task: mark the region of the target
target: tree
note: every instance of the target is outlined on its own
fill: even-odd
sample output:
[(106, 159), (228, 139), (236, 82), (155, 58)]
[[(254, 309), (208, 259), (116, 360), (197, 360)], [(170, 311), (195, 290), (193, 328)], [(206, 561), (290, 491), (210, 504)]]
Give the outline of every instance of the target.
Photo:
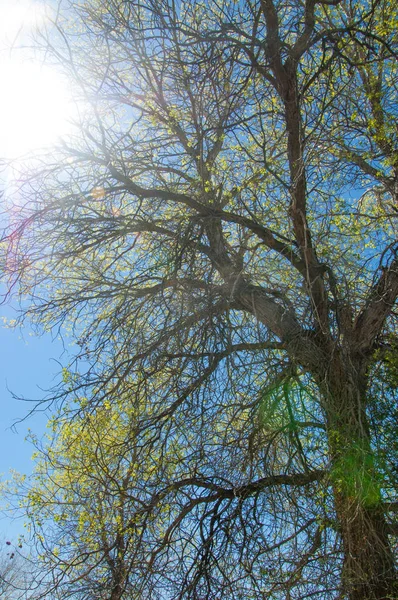
[(353, 0), (253, 0), (204, 2), (89, 0), (60, 6), (55, 33), (43, 38), (47, 59), (56, 61), (70, 77), (82, 111), (78, 131), (50, 155), (37, 157), (20, 175), (17, 200), (10, 215), (4, 271), (10, 286), (32, 302), (24, 314), (44, 328), (70, 327), (80, 348), (52, 400), (75, 399), (77, 415), (88, 415), (109, 403), (140, 408), (133, 434), (122, 442), (146, 467), (130, 489), (141, 508), (131, 508), (130, 522), (144, 532), (136, 538), (130, 571), (139, 572), (148, 598), (321, 598), (380, 599), (397, 598), (393, 512), (396, 501), (395, 389), (391, 384), (397, 364), (396, 303), (398, 288), (396, 230), (398, 181), (396, 36), (397, 10), (388, 0), (360, 3)]
[(25, 600), (27, 597), (27, 590), (34, 580), (34, 570), (28, 560), (23, 557), (21, 553), (22, 544), (19, 540), (16, 545), (8, 540), (3, 542), (3, 547), (0, 560), (0, 592), (2, 600)]
[[(139, 536), (139, 525), (134, 522), (133, 515), (142, 511), (142, 505), (135, 496), (134, 487), (150, 462), (144, 462), (143, 451), (138, 455), (136, 448), (126, 443), (131, 437), (136, 419), (132, 407), (127, 412), (123, 402), (109, 403), (90, 412), (90, 416), (84, 415), (85, 401), (81, 402), (82, 415), (69, 422), (67, 409), (48, 423), (51, 430), (45, 445), (33, 437), (36, 448), (36, 467), (33, 476), (20, 482), (17, 487), (19, 509), (26, 518), (32, 538), (36, 544), (36, 559), (40, 576), (29, 596), (30, 600), (42, 598), (59, 598), (119, 600), (124, 597), (141, 597), (140, 577), (132, 569), (142, 551), (134, 543)], [(151, 461), (156, 460), (152, 453)]]

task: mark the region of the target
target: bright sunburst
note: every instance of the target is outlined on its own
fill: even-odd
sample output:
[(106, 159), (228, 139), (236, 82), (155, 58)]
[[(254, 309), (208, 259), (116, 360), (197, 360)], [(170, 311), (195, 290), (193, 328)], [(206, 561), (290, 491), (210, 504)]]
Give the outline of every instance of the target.
[(27, 40), (37, 27), (45, 21), (46, 17), (43, 5), (31, 0), (1, 0), (0, 5), (0, 76), (2, 84), (0, 98), (0, 155), (7, 157), (14, 157), (54, 143), (59, 137), (66, 134), (70, 129), (70, 121), (73, 115), (73, 105), (66, 81), (54, 68), (43, 65), (30, 49), (17, 49), (22, 45), (27, 45)]

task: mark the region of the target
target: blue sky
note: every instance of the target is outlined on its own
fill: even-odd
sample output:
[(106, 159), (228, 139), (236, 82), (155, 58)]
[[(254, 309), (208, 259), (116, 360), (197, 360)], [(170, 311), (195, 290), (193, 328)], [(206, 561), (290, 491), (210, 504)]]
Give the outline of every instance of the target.
[[(67, 362), (64, 346), (60, 340), (53, 340), (49, 333), (40, 337), (32, 333), (28, 327), (12, 329), (0, 325), (0, 473), (3, 481), (8, 478), (10, 469), (29, 474), (34, 464), (31, 458), (34, 449), (25, 438), (29, 429), (40, 437), (45, 433), (48, 413), (39, 412), (27, 417), (34, 404), (17, 400), (12, 397), (12, 393), (27, 398), (39, 399), (45, 396), (45, 390), (54, 384), (61, 369), (59, 361)], [(16, 538), (23, 530), (22, 522), (13, 520), (3, 515), (0, 519), (0, 538)], [(8, 305), (0, 307), (0, 315), (10, 319), (16, 315)], [(26, 416), (24, 421), (15, 423)]]

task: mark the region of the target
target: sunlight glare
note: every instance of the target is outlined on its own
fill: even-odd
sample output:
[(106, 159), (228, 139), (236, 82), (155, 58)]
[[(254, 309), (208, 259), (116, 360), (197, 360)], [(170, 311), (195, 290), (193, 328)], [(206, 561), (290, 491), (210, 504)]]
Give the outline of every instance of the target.
[(36, 2), (6, 2), (0, 4), (0, 76), (2, 83), (2, 93), (0, 97), (0, 156), (11, 158), (51, 145), (70, 131), (74, 109), (70, 92), (65, 78), (54, 68), (43, 65), (33, 51), (26, 48), (20, 49), (20, 45), (25, 45), (25, 38), (45, 21), (45, 10)]
[(0, 44), (4, 47), (8, 47), (14, 43), (19, 36), (35, 30), (46, 20), (46, 13), (44, 4), (31, 0), (2, 0), (0, 4)]
[(10, 60), (0, 65), (0, 80), (8, 82), (0, 99), (0, 153), (8, 157), (23, 154), (29, 151), (53, 144), (60, 136), (65, 135), (70, 127), (68, 120), (72, 117), (72, 103), (68, 93), (66, 83), (57, 72), (33, 62)]

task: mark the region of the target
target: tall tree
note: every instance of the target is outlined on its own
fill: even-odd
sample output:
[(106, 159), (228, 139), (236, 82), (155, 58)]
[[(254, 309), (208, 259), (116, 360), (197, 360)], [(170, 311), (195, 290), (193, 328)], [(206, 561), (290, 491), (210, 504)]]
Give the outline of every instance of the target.
[[(76, 136), (64, 142), (57, 152), (39, 158), (22, 172), (6, 238), (5, 276), (31, 304), (25, 314), (45, 328), (71, 327), (81, 348), (53, 399), (72, 398), (88, 397), (90, 410), (120, 400), (140, 409), (130, 444), (146, 466), (130, 490), (141, 505), (128, 517), (146, 532), (137, 538), (134, 568), (139, 569), (149, 598), (266, 598), (346, 597), (352, 600), (397, 598), (397, 587), (391, 514), (396, 498), (396, 447), (393, 418), (397, 345), (395, 304), (398, 292), (396, 225), (398, 186), (396, 32), (398, 13), (391, 1), (321, 0), (159, 1), (62, 2), (55, 25), (58, 33), (44, 39), (47, 59), (56, 61), (70, 77), (83, 115)], [(147, 458), (148, 447), (157, 459), (150, 467)]]

